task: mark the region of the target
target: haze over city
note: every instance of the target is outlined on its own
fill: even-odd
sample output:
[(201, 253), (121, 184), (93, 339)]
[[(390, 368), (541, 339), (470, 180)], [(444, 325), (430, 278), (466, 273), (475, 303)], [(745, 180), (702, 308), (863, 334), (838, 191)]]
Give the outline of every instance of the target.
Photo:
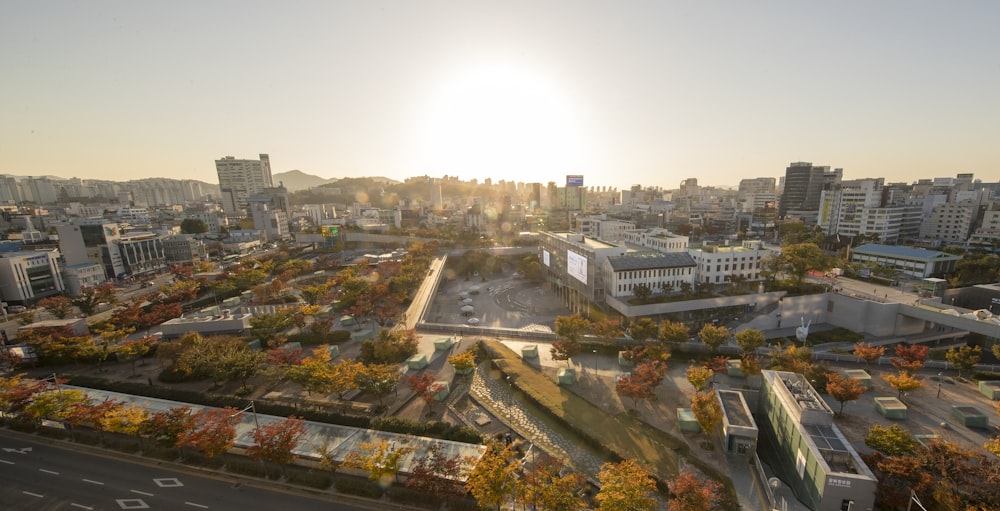
[(744, 177), (781, 176), (789, 162), (803, 161), (843, 168), (846, 180), (877, 175), (893, 182), (970, 172), (987, 181), (999, 178), (1000, 67), (996, 62), (998, 6), (997, 2), (759, 3), (731, 2), (644, 3), (564, 2), (275, 2), (145, 3), (97, 1), (93, 2), (6, 2), (0, 8), (0, 64), (5, 72), (0, 97), (0, 173), (125, 180), (152, 176), (215, 181), (214, 159), (270, 153), (275, 173), (296, 169), (324, 177), (381, 176), (397, 179), (420, 175), (534, 182), (561, 181), (566, 174), (584, 174), (586, 185), (628, 186), (637, 183), (674, 188), (684, 178), (697, 177), (702, 185), (735, 185)]

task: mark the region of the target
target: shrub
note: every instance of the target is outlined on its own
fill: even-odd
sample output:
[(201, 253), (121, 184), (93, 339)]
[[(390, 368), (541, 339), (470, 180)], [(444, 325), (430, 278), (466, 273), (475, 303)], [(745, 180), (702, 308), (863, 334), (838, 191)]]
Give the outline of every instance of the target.
[(266, 476), (267, 472), (262, 464), (259, 462), (247, 459), (235, 459), (237, 460), (232, 460), (227, 463), (227, 470), (236, 473), (244, 475), (262, 478)]
[(979, 381), (1000, 380), (1000, 372), (986, 371), (975, 371), (971, 377), (974, 380)]
[(329, 487), (331, 483), (331, 477), (329, 473), (321, 471), (315, 471), (311, 470), (307, 471), (289, 470), (287, 474), (288, 481), (292, 483), (307, 486), (318, 489), (325, 489)]
[(475, 500), (466, 498), (449, 498), (447, 501), (447, 508), (451, 511), (480, 511), (481, 509)]
[(352, 478), (340, 477), (335, 479), (334, 486), (338, 492), (370, 498), (377, 499), (382, 496), (382, 491), (377, 484), (369, 481)]
[(153, 445), (155, 446), (147, 446), (147, 447), (143, 454), (145, 456), (165, 461), (175, 461), (178, 456), (177, 450), (172, 447), (159, 446)]
[(390, 501), (400, 503), (414, 505), (431, 509), (438, 509), (441, 505), (441, 498), (430, 494), (415, 491), (411, 489), (403, 487), (392, 487), (387, 492)]

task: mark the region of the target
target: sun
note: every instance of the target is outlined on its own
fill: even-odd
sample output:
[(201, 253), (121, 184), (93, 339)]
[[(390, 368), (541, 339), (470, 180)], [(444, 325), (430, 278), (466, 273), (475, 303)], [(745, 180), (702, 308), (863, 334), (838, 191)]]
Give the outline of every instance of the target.
[(561, 175), (578, 172), (584, 160), (584, 143), (579, 119), (566, 96), (542, 77), (524, 69), (492, 63), (468, 69), (456, 75), (442, 87), (429, 103), (420, 131), (422, 170), (435, 174), (458, 176), (465, 179), (491, 177), (495, 183), (501, 179), (528, 182), (558, 181)]

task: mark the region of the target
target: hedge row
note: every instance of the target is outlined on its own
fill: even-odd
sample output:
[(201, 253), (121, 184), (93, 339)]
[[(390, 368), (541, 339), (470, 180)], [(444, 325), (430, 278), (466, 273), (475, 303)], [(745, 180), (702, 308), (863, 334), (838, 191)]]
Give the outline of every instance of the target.
[[(298, 416), (310, 421), (420, 436), (470, 443), (482, 443), (482, 438), (477, 430), (462, 426), (455, 426), (436, 421), (421, 422), (392, 417), (381, 417), (369, 418), (295, 407), (261, 400), (255, 400), (255, 409), (257, 413), (279, 417)], [(153, 386), (136, 382), (110, 380), (83, 375), (59, 375), (67, 378), (70, 385), (103, 390), (212, 407), (231, 407), (241, 409), (247, 404), (246, 399), (225, 395), (213, 394), (161, 386)]]
[(394, 417), (376, 417), (371, 422), (371, 428), (382, 431), (431, 437), (467, 443), (482, 443), (483, 439), (479, 431), (465, 426), (453, 425), (437, 421), (420, 422)]

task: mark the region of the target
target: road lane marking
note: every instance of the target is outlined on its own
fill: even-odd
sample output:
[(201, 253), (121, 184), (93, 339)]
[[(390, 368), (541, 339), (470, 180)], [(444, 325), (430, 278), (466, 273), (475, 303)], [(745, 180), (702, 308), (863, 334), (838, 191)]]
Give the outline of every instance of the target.
[(40, 468), (39, 471), (45, 473), (53, 475), (59, 475), (59, 472), (54, 471)]
[(130, 492), (138, 494), (145, 496), (149, 496), (150, 497), (154, 496), (154, 494), (142, 491), (136, 490), (130, 490)]
[(87, 479), (82, 479), (83, 482), (87, 482), (93, 484), (100, 485), (104, 485), (105, 483), (98, 481), (91, 480)]
[(10, 465), (14, 465), (15, 463), (16, 462), (7, 461), (9, 460), (4, 460), (0, 459), (0, 463), (8, 464)]
[(207, 509), (209, 507), (208, 506), (186, 501), (185, 504), (188, 505), (195, 507)]
[(75, 503), (71, 503), (71, 507), (72, 506), (88, 510), (92, 510), (94, 508)]
[(23, 491), (21, 492), (27, 495), (39, 498), (43, 498), (45, 496), (43, 495), (26, 491)]

